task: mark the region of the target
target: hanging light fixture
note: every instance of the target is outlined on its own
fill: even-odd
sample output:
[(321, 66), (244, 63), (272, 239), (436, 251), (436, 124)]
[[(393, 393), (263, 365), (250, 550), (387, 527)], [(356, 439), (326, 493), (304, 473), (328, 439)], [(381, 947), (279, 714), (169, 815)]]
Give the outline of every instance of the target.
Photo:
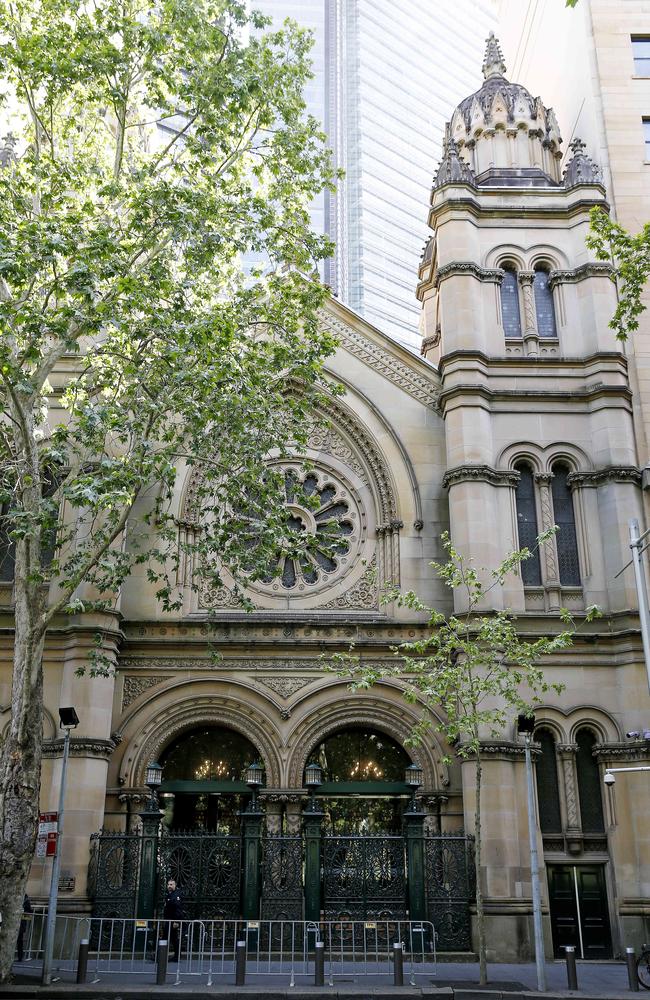
[(322, 779), (323, 775), (321, 766), (316, 763), (310, 763), (305, 769), (305, 784), (310, 794), (309, 812), (318, 812), (315, 799), (316, 790), (322, 785)]
[(405, 768), (405, 774), (404, 778), (406, 785), (411, 789), (411, 801), (409, 807), (410, 812), (418, 812), (416, 798), (417, 788), (421, 787), (423, 780), (423, 771), (421, 767), (415, 763), (412, 763)]

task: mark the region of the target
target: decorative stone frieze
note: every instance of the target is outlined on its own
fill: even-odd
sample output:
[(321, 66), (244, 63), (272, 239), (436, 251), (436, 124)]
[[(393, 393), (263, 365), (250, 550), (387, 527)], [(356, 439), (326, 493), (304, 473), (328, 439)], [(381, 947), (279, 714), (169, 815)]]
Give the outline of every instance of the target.
[(379, 595), (377, 575), (376, 557), (374, 555), (370, 563), (359, 581), (348, 590), (332, 599), (322, 606), (325, 609), (358, 609), (379, 608)]
[(614, 271), (612, 265), (606, 262), (589, 262), (572, 269), (554, 269), (550, 271), (548, 282), (551, 289), (558, 284), (572, 284), (577, 283), (591, 277), (607, 277), (612, 278)]
[(499, 268), (486, 269), (471, 261), (452, 261), (438, 268), (434, 278), (434, 287), (438, 287), (445, 280), (450, 277), (469, 274), (480, 281), (486, 282), (501, 283), (504, 273), (503, 269)]
[(503, 486), (516, 487), (521, 475), (513, 470), (498, 470), (486, 465), (476, 465), (466, 464), (447, 471), (442, 482), (443, 488), (448, 489), (452, 486), (460, 483), (482, 481), (494, 486)]
[(642, 476), (640, 470), (633, 466), (611, 466), (599, 470), (571, 473), (567, 478), (568, 484), (572, 487), (597, 487), (609, 482), (628, 483), (635, 485), (641, 485)]
[[(91, 739), (80, 737), (70, 737), (69, 753), (71, 757), (91, 757), (109, 759), (115, 749), (116, 744), (113, 740)], [(44, 757), (58, 757), (63, 755), (64, 741), (62, 737), (54, 740), (44, 740), (42, 752)]]
[(650, 761), (650, 741), (640, 740), (639, 741), (617, 742), (605, 743), (597, 744), (593, 749), (592, 754), (597, 760), (605, 762), (610, 761)]
[(122, 696), (122, 709), (123, 711), (128, 707), (141, 695), (146, 691), (168, 679), (165, 675), (145, 676), (131, 676), (127, 675), (124, 680)]
[[(525, 756), (525, 748), (524, 744), (506, 740), (482, 740), (480, 743), (480, 751), (482, 756), (494, 758), (496, 757), (516, 759), (523, 759)], [(470, 759), (474, 757), (474, 751), (468, 747), (463, 747), (461, 752), (461, 748), (457, 746), (456, 751), (457, 756), (466, 759)], [(541, 754), (541, 748), (539, 744), (533, 742), (531, 745), (531, 754), (537, 755)]]
[(305, 676), (282, 675), (278, 676), (262, 677), (256, 678), (259, 682), (286, 700), (302, 688), (312, 682), (315, 678), (312, 676)]

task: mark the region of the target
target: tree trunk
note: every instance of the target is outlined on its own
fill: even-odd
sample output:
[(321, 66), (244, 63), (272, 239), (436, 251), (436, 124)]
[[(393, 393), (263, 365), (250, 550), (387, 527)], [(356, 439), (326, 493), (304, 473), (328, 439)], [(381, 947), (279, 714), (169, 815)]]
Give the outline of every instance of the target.
[(478, 746), (476, 751), (475, 780), (475, 791), (476, 797), (474, 830), (475, 838), (475, 867), (476, 889), (476, 906), (479, 952), (479, 979), (480, 985), (487, 985), (487, 965), (483, 897), (481, 879), (482, 851), (481, 832), (481, 795), (482, 761)]
[(41, 559), (41, 534), (39, 517), (42, 494), (38, 455), (33, 445), (33, 412), (24, 408), (20, 413), (25, 431), (21, 483), (22, 511), (33, 518), (32, 531), (17, 540), (14, 582), (15, 617), (14, 649), (10, 725), (0, 756), (0, 912), (2, 916), (0, 939), (0, 982), (5, 982), (10, 975), (22, 910), (26, 882), (33, 859), (39, 808), (43, 723), (43, 667), (45, 589), (40, 581)]

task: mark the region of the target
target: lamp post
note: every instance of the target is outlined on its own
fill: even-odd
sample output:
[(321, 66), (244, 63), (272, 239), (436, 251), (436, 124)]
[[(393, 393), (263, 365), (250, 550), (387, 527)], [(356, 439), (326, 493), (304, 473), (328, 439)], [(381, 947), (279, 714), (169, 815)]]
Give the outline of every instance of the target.
[(417, 763), (411, 763), (405, 769), (404, 780), (411, 793), (409, 805), (404, 814), (406, 825), (408, 874), (409, 913), (411, 921), (424, 921), (426, 916), (424, 857), (424, 824), (425, 812), (419, 807), (416, 797), (417, 790), (423, 785), (423, 770)]
[(264, 769), (258, 762), (254, 762), (246, 768), (244, 779), (252, 794), (251, 799), (246, 809), (242, 812), (243, 832), (244, 867), (243, 896), (243, 915), (245, 919), (254, 920), (259, 916), (259, 885), (261, 846), (261, 830), (263, 815), (258, 805), (258, 792), (264, 781)]
[(531, 742), (534, 730), (535, 720), (534, 716), (519, 715), (517, 722), (518, 733), (524, 736), (527, 792), (527, 807), (529, 834), (531, 878), (535, 954), (537, 977), (537, 987), (540, 992), (546, 991), (545, 960), (541, 900), (541, 891), (537, 844), (537, 825), (535, 807), (531, 750)]
[(161, 819), (158, 798), (158, 789), (162, 780), (162, 766), (156, 762), (150, 762), (147, 766), (145, 774), (145, 784), (149, 790), (149, 798), (143, 811), (139, 814), (142, 822), (142, 834), (140, 876), (137, 907), (137, 917), (149, 919), (154, 916), (155, 890), (159, 831)]
[(59, 708), (60, 728), (64, 730), (64, 743), (59, 795), (56, 852), (53, 860), (45, 936), (42, 977), (42, 985), (51, 985), (53, 951), (58, 899), (58, 890), (60, 871), (65, 799), (70, 739), (70, 730), (79, 726), (79, 719), (73, 707)]
[[(304, 783), (309, 793), (309, 803), (303, 814), (305, 849), (305, 919), (310, 922), (317, 923), (321, 915), (321, 841), (323, 813), (315, 797), (316, 791), (322, 784), (323, 775), (322, 768), (316, 763), (311, 763), (305, 768)], [(310, 947), (315, 941), (309, 940)]]

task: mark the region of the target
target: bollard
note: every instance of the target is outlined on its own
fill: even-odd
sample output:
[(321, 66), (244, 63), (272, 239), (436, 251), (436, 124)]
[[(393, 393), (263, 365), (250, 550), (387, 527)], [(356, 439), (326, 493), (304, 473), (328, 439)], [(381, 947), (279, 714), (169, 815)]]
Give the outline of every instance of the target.
[(314, 986), (324, 986), (325, 954), (324, 950), (325, 946), (324, 942), (318, 940), (315, 944), (315, 971)]
[(156, 985), (164, 985), (166, 982), (168, 959), (168, 940), (159, 940), (157, 949), (156, 970)]
[(246, 970), (246, 941), (236, 941), (235, 968), (235, 986), (245, 986)]
[(568, 988), (570, 990), (578, 990), (577, 975), (575, 955), (575, 946), (564, 946), (566, 961), (566, 965)]
[(626, 961), (629, 987), (630, 991), (637, 992), (639, 991), (639, 983), (637, 971), (637, 962), (634, 948), (630, 947), (626, 947)]
[(80, 942), (78, 954), (76, 984), (84, 984), (87, 980), (87, 971), (89, 947), (89, 939), (82, 939)]
[(399, 986), (404, 986), (403, 967), (403, 942), (394, 942), (393, 947), (394, 975), (394, 985)]

